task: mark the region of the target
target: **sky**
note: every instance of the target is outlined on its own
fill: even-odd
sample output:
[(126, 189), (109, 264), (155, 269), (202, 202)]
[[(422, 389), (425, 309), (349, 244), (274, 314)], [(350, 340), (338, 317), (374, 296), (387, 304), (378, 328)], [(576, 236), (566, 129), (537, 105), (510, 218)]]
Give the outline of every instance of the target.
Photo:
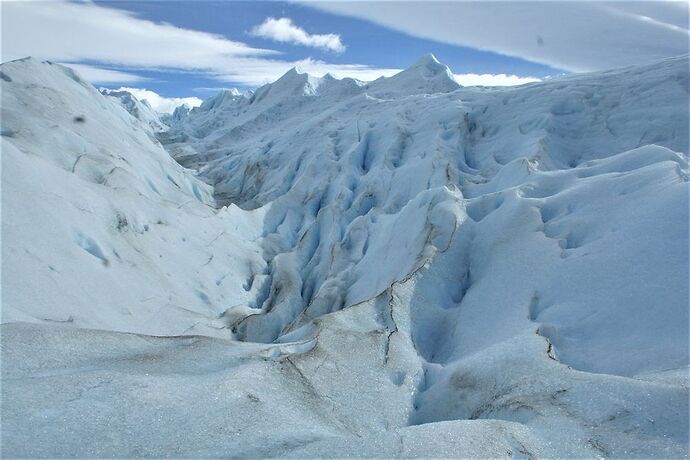
[(3, 1), (0, 5), (2, 16), (2, 61), (32, 56), (70, 65), (96, 85), (115, 89), (124, 87), (145, 98), (157, 109), (165, 111), (184, 101), (192, 105), (224, 88), (252, 89), (275, 80), (292, 67), (317, 75), (331, 73), (337, 77), (353, 77), (364, 81), (391, 75), (413, 64), (421, 56), (430, 52), (449, 67), (462, 85), (506, 85), (519, 84), (576, 72), (587, 72), (647, 62), (688, 53), (688, 2), (680, 2), (440, 2), (382, 2), (154, 1)]

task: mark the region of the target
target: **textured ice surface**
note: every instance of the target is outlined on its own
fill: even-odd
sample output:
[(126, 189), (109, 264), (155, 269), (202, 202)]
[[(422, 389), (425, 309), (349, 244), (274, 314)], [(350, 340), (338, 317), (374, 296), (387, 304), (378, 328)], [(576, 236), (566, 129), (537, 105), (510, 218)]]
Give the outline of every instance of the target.
[(1, 70), (13, 80), (2, 84), (2, 128), (14, 131), (13, 137), (2, 137), (2, 199), (3, 321), (67, 322), (75, 326), (140, 333), (170, 335), (199, 332), (225, 335), (216, 319), (229, 305), (248, 301), (252, 296), (241, 287), (251, 271), (263, 267), (257, 244), (251, 242), (260, 235), (261, 212), (246, 213), (233, 206), (219, 210), (215, 209), (211, 188), (173, 161), (155, 138), (148, 125), (129, 115), (113, 97), (103, 96), (69, 69), (31, 59), (3, 64)]
[(180, 109), (166, 119), (170, 130), (129, 95), (102, 95), (67, 68), (31, 60), (2, 64), (2, 257), (2, 449), (5, 456), (358, 457), (688, 457), (688, 57), (645, 66), (563, 78), (507, 89), (460, 88), (446, 67), (429, 54), (397, 76), (369, 83), (311, 76), (294, 71), (252, 93), (223, 92), (194, 109)]

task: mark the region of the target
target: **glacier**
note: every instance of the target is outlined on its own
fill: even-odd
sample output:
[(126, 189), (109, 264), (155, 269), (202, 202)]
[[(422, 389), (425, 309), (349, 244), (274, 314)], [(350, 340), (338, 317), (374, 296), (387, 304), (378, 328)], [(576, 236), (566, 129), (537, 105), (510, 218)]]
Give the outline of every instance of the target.
[(669, 59), (652, 64), (556, 78), (511, 88), (462, 87), (432, 54), (397, 75), (368, 82), (312, 76), (295, 69), (253, 92), (222, 91), (193, 110), (183, 106), (165, 118), (127, 92), (99, 91), (69, 68), (31, 58), (0, 64), (2, 91), (2, 455), (10, 457), (577, 457), (688, 457), (688, 282), (688, 56)]

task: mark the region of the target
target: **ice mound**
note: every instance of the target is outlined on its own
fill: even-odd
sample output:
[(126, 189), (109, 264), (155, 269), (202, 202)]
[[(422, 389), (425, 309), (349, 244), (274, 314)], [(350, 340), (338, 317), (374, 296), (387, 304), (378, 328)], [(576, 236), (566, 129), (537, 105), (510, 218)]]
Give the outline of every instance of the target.
[[(225, 299), (246, 294), (239, 283), (231, 282), (238, 274), (243, 281), (247, 267), (264, 263), (252, 255), (252, 227), (261, 220), (256, 216), (236, 221), (237, 208), (216, 210), (211, 187), (198, 179), (195, 174), (176, 163), (157, 141), (149, 123), (128, 113), (117, 98), (103, 95), (68, 68), (32, 59), (1, 64), (2, 79), (3, 261), (13, 269), (3, 271), (3, 323), (16, 321), (66, 323), (74, 326), (163, 335), (203, 331), (209, 335), (225, 335), (216, 323), (218, 315), (227, 308)], [(238, 230), (225, 228), (237, 221)], [(229, 267), (221, 274), (216, 268), (221, 266)], [(238, 264), (247, 255), (246, 265)]]

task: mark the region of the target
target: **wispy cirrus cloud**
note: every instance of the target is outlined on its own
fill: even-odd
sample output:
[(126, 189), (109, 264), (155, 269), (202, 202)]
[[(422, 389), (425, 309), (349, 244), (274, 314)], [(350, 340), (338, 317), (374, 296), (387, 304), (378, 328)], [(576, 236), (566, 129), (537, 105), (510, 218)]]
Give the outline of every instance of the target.
[(251, 35), (272, 40), (279, 42), (294, 44), (310, 47), (323, 49), (337, 53), (343, 53), (346, 48), (338, 34), (310, 34), (303, 29), (294, 24), (290, 18), (285, 17), (279, 18), (267, 17), (262, 24), (255, 26), (250, 32)]
[(278, 54), (274, 51), (254, 48), (240, 42), (230, 40), (222, 36), (205, 32), (181, 28), (168, 24), (144, 20), (129, 12), (100, 6), (89, 2), (45, 1), (29, 2), (2, 2), (2, 61), (31, 56), (67, 62), (96, 61), (135, 67), (154, 67), (192, 69), (213, 68), (219, 60), (245, 56), (264, 56)]
[[(339, 78), (350, 77), (369, 82), (381, 76), (391, 76), (401, 70), (396, 68), (386, 68), (354, 63), (331, 63), (310, 58), (299, 60), (281, 60), (277, 51), (253, 47), (218, 35), (145, 20), (130, 12), (102, 6), (89, 2), (54, 1), (5, 1), (2, 5), (2, 61), (29, 56), (68, 64), (93, 83), (131, 85), (151, 80), (136, 73), (142, 70), (153, 70), (163, 72), (191, 72), (224, 83), (251, 87), (274, 81), (294, 66), (317, 76), (329, 73)], [(466, 85), (479, 84), (487, 86), (520, 83), (519, 77), (482, 75), (476, 76), (456, 76), (461, 83)], [(310, 42), (337, 51), (343, 45), (339, 38), (333, 39), (334, 34), (301, 36), (293, 30), (285, 38)], [(287, 29), (299, 29), (290, 20)], [(154, 104), (155, 97), (148, 94), (148, 100)]]
[(359, 18), (416, 37), (508, 55), (574, 72), (601, 70), (637, 64), (688, 53), (688, 1), (487, 1), (448, 1), (426, 2), (396, 1), (358, 2), (303, 1), (304, 5), (318, 8), (327, 12)]
[[(294, 61), (278, 59), (280, 53), (274, 50), (255, 48), (219, 35), (177, 27), (169, 24), (157, 23), (141, 18), (132, 13), (87, 2), (71, 2), (64, 0), (30, 2), (24, 1), (2, 3), (2, 61), (31, 56), (71, 65), (91, 81), (97, 83), (132, 83), (146, 80), (135, 73), (139, 70), (149, 70), (197, 73), (222, 82), (231, 82), (238, 85), (253, 86), (273, 81), (295, 65), (303, 65), (306, 70), (364, 79), (372, 79), (382, 75), (390, 75), (392, 70), (357, 64), (331, 64), (310, 59)], [(319, 38), (327, 46), (338, 50), (337, 42)]]

